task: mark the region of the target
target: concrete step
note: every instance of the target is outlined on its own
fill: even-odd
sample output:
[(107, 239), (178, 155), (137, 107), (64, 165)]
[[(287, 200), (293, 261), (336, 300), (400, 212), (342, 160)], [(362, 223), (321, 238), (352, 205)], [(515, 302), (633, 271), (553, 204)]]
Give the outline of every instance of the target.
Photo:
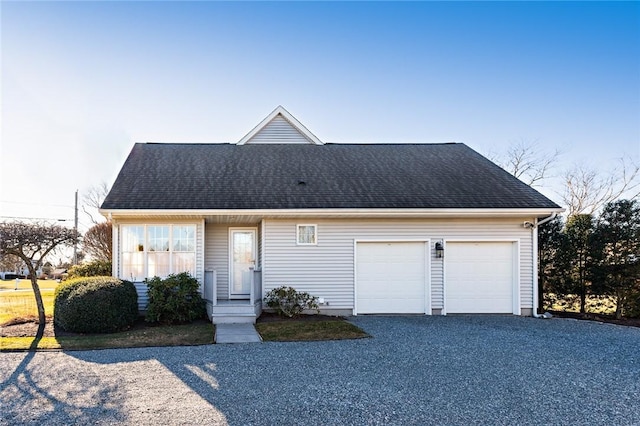
[(235, 301), (224, 301), (216, 305), (208, 304), (207, 307), (207, 311), (211, 319), (214, 324), (247, 323), (251, 324), (255, 323), (256, 319), (261, 313), (261, 303), (250, 304), (246, 301), (241, 300)]
[(221, 314), (212, 314), (211, 319), (214, 324), (255, 324), (257, 316), (254, 314), (236, 314), (225, 313)]
[(256, 309), (254, 305), (245, 304), (243, 305), (215, 305), (211, 307), (212, 314), (254, 314), (255, 316)]

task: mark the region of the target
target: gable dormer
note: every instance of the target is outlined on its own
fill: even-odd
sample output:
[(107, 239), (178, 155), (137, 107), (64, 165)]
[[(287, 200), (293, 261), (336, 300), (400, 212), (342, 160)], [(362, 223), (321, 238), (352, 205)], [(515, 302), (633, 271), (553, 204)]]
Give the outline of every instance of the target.
[(302, 144), (323, 145), (324, 143), (320, 140), (282, 106), (279, 106), (264, 119), (237, 143), (237, 145), (254, 144)]

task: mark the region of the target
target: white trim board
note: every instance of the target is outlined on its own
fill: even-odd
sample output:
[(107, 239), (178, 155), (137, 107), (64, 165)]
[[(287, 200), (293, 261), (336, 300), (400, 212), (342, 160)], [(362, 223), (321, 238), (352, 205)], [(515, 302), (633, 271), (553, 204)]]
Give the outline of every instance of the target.
[(143, 216), (192, 216), (196, 217), (209, 216), (225, 216), (229, 215), (236, 216), (299, 217), (360, 218), (447, 218), (451, 217), (462, 218), (468, 217), (485, 218), (516, 217), (520, 218), (543, 217), (548, 216), (553, 213), (561, 213), (565, 209), (467, 209), (463, 208), (455, 209), (438, 209), (418, 208), (404, 209), (392, 208), (370, 209), (339, 209), (335, 208), (321, 209), (312, 209), (223, 209), (187, 209), (183, 210), (177, 209), (100, 209), (99, 212), (106, 217), (110, 214), (115, 218), (121, 218)]
[(227, 289), (229, 300), (236, 299), (248, 299), (251, 290), (246, 294), (232, 294), (234, 276), (233, 263), (233, 240), (232, 236), (234, 231), (253, 231), (254, 268), (257, 266), (257, 259), (254, 258), (258, 255), (257, 239), (258, 231), (257, 227), (229, 227), (228, 232), (228, 289)]

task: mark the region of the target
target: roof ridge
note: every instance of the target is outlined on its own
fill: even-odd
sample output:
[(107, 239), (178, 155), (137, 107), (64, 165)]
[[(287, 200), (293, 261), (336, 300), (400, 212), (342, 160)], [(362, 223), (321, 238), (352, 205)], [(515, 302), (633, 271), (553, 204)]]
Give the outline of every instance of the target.
[[(340, 146), (392, 146), (415, 145), (419, 146), (430, 145), (467, 145), (463, 142), (324, 142), (323, 145)], [(205, 146), (216, 145), (220, 145), (237, 146), (238, 144), (231, 142), (170, 142), (149, 141), (145, 142), (134, 142), (134, 144), (145, 145), (183, 145), (187, 146), (194, 145), (192, 146), (201, 145)], [(316, 146), (314, 145), (291, 144), (297, 146)]]

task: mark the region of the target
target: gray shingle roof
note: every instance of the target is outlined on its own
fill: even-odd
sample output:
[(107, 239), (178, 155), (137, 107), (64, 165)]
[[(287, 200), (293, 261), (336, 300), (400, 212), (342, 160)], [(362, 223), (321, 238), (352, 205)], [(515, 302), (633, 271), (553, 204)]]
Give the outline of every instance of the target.
[(371, 144), (281, 145), (176, 144), (137, 143), (133, 148), (103, 205), (102, 209), (231, 209), (386, 208), (559, 208), (556, 204), (463, 144)]

